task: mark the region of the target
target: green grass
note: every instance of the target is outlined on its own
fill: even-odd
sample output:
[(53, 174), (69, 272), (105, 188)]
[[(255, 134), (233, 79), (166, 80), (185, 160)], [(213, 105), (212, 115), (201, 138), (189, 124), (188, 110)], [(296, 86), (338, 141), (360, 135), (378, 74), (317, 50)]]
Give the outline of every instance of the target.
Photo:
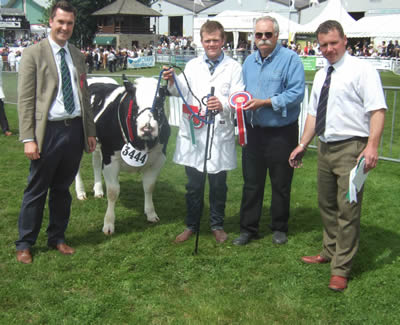
[[(239, 234), (239, 211), (242, 187), (240, 147), (238, 153), (239, 168), (228, 173), (228, 197), (226, 210), (225, 229), (229, 235), (228, 243), (217, 245), (209, 229), (207, 213), (202, 218), (198, 256), (193, 255), (194, 239), (179, 245), (173, 244), (174, 237), (184, 229), (186, 176), (183, 167), (172, 163), (177, 128), (173, 128), (167, 154), (167, 162), (160, 175), (154, 195), (155, 206), (161, 221), (155, 225), (148, 224), (143, 213), (143, 197), (140, 175), (120, 174), (121, 194), (116, 207), (116, 234), (108, 238), (101, 232), (107, 199), (93, 199), (92, 184), (91, 156), (84, 154), (83, 175), (89, 197), (85, 202), (78, 201), (72, 188), (73, 198), (71, 220), (66, 234), (68, 243), (78, 250), (74, 256), (64, 256), (46, 247), (47, 209), (45, 214), (41, 233), (33, 250), (34, 262), (31, 266), (16, 263), (14, 242), (18, 237), (17, 224), (19, 210), (28, 172), (29, 164), (23, 153), (23, 145), (17, 141), (17, 115), (15, 105), (6, 104), (6, 112), (14, 135), (9, 137), (0, 136), (1, 153), (0, 158), (0, 324), (248, 324), (399, 324), (398, 300), (400, 283), (400, 204), (398, 198), (400, 183), (400, 165), (382, 160), (367, 178), (361, 223), (361, 237), (360, 248), (355, 260), (349, 288), (341, 295), (327, 289), (330, 273), (329, 265), (305, 265), (299, 260), (302, 255), (319, 253), (322, 240), (322, 228), (317, 203), (316, 180), (316, 150), (309, 150), (304, 160), (304, 167), (295, 171), (292, 190), (289, 242), (283, 246), (272, 245), (269, 227), (270, 184), (266, 184), (264, 207), (260, 228), (263, 238), (243, 247), (233, 246), (230, 241)], [(157, 69), (146, 69), (147, 75), (157, 75)], [(208, 211), (207, 200), (204, 211)]]
[[(94, 199), (92, 191), (92, 174), (89, 155), (83, 155), (83, 174), (89, 199), (84, 202), (73, 199), (71, 218), (67, 233), (67, 241), (78, 250), (74, 256), (64, 256), (46, 247), (47, 210), (39, 238), (33, 250), (34, 262), (31, 266), (16, 263), (14, 242), (17, 238), (17, 220), (29, 165), (23, 154), (23, 147), (14, 136), (7, 138), (0, 135), (0, 145), (3, 152), (0, 156), (0, 274), (0, 324), (261, 324), (398, 324), (400, 320), (398, 309), (398, 289), (400, 285), (400, 205), (398, 199), (400, 184), (399, 164), (381, 161), (367, 180), (362, 219), (360, 249), (356, 257), (349, 288), (341, 295), (327, 289), (330, 273), (329, 265), (305, 265), (300, 260), (301, 255), (318, 253), (321, 247), (322, 228), (317, 205), (316, 180), (316, 152), (310, 149), (305, 158), (303, 168), (295, 171), (292, 193), (289, 241), (287, 245), (277, 247), (272, 244), (268, 228), (269, 216), (270, 187), (267, 183), (263, 215), (260, 227), (263, 238), (244, 247), (232, 246), (231, 241), (239, 232), (239, 209), (242, 186), (242, 179), (239, 158), (239, 168), (227, 174), (229, 191), (226, 211), (225, 228), (229, 235), (228, 243), (217, 245), (209, 230), (207, 214), (203, 215), (198, 255), (193, 257), (194, 239), (180, 245), (172, 244), (173, 238), (184, 229), (185, 202), (184, 198), (186, 177), (182, 166), (175, 165), (172, 160), (177, 131), (175, 127), (168, 148), (168, 160), (160, 176), (154, 196), (156, 209), (161, 220), (156, 226), (148, 224), (143, 214), (143, 194), (139, 175), (122, 173), (120, 177), (122, 192), (116, 208), (116, 234), (107, 238), (101, 231), (107, 199)], [(17, 118), (15, 106), (5, 105), (13, 133), (17, 133)]]

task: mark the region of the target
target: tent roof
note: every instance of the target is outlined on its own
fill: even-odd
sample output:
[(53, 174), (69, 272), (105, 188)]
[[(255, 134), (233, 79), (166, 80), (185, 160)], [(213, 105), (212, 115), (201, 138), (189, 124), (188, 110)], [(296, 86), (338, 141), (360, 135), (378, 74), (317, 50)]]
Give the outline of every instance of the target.
[(400, 38), (400, 14), (394, 14), (390, 15), (368, 16), (362, 18), (353, 24), (346, 32), (346, 37), (375, 37), (396, 38)]
[(217, 4), (221, 2), (223, 2), (223, 0), (212, 0), (214, 1), (207, 0), (201, 0), (204, 5), (204, 6), (197, 4), (194, 3), (194, 0), (164, 0), (164, 1), (185, 9), (192, 12), (196, 13), (196, 14)]
[(301, 26), (297, 31), (297, 33), (315, 33), (316, 30), (321, 23), (327, 20), (336, 20), (340, 22), (345, 32), (355, 23), (355, 19), (354, 19), (348, 14), (346, 10), (342, 5), (340, 0), (329, 0), (322, 12), (310, 22)]
[(160, 13), (135, 0), (116, 0), (116, 1), (105, 7), (94, 12), (92, 15), (96, 16), (109, 15), (131, 15), (154, 16), (162, 16)]
[[(294, 7), (298, 10), (304, 9), (310, 6), (310, 0), (295, 0), (295, 2)], [(271, 1), (285, 5), (290, 6), (289, 1), (287, 0), (271, 0)], [(328, 0), (319, 0), (319, 3), (327, 1)]]
[[(257, 18), (268, 15), (274, 17), (278, 22), (280, 33), (279, 38), (284, 39), (288, 39), (289, 33), (295, 33), (297, 29), (300, 25), (277, 13), (272, 12), (268, 13), (264, 13), (251, 11), (231, 10), (226, 10), (217, 15), (211, 19), (219, 21), (224, 27), (225, 31), (230, 32), (234, 31), (245, 32), (253, 32), (254, 26), (254, 22)], [(204, 22), (210, 18), (194, 18), (194, 28), (199, 29)]]

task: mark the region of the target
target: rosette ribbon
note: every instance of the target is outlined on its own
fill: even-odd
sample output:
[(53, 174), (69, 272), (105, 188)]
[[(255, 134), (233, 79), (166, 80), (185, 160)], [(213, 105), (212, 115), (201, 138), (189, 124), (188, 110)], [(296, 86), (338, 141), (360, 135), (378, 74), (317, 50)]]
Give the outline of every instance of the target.
[(234, 93), (230, 95), (229, 101), (230, 107), (236, 110), (237, 121), (238, 133), (238, 139), (239, 143), (242, 147), (246, 145), (247, 143), (247, 136), (245, 123), (243, 107), (248, 101), (252, 99), (252, 98), (251, 94), (245, 91), (240, 91)]

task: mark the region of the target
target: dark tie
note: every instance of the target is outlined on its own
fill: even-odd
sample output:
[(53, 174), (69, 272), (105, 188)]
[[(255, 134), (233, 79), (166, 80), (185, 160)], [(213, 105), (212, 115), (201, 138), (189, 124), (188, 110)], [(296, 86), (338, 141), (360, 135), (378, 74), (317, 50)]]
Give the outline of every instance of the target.
[(331, 74), (334, 70), (333, 66), (330, 66), (327, 73), (326, 78), (322, 87), (319, 99), (317, 110), (316, 120), (315, 131), (318, 136), (324, 134), (325, 130), (326, 121), (327, 103), (329, 94), (329, 90), (331, 81)]
[(216, 61), (212, 61), (208, 59), (206, 61), (208, 65), (209, 69), (211, 75), (213, 75), (214, 72), (217, 64), (218, 64), (218, 60)]
[(62, 85), (62, 89), (64, 100), (64, 105), (66, 112), (70, 113), (71, 115), (75, 108), (74, 106), (74, 102), (72, 86), (70, 72), (68, 66), (66, 62), (65, 57), (66, 52), (64, 48), (61, 48), (59, 52), (61, 57), (61, 67)]

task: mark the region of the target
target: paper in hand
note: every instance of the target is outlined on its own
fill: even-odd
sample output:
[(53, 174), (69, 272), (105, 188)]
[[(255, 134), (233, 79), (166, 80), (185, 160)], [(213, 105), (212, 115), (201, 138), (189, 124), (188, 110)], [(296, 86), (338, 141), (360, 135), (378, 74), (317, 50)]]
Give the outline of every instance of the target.
[(357, 194), (361, 189), (367, 177), (369, 172), (365, 173), (364, 174), (365, 161), (364, 157), (362, 157), (356, 166), (351, 170), (349, 178), (349, 191), (347, 195), (348, 199), (349, 199), (350, 203), (355, 202), (357, 202)]

